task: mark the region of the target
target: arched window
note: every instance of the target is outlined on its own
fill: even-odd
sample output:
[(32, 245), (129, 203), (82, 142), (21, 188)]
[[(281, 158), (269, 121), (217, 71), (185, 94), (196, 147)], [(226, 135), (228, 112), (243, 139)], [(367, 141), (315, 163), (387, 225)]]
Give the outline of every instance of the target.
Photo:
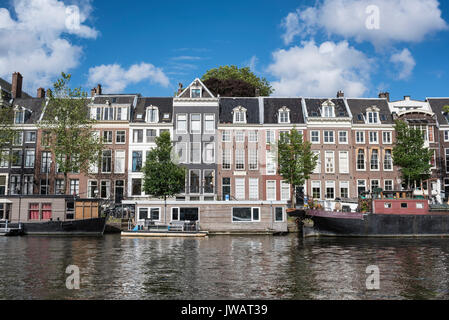
[(147, 108), (146, 117), (146, 122), (151, 123), (155, 123), (159, 122), (159, 115), (158, 108), (156, 107), (151, 106)]
[(244, 108), (240, 106), (234, 109), (233, 110), (233, 123), (247, 123), (247, 117), (246, 115), (247, 109)]
[(278, 122), (281, 123), (290, 123), (290, 110), (286, 107), (285, 106), (280, 109), (279, 110)]

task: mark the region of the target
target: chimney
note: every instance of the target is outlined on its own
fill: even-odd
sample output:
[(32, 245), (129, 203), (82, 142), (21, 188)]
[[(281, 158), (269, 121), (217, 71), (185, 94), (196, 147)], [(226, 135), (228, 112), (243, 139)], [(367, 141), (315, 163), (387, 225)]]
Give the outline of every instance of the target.
[(96, 94), (96, 90), (98, 89), (94, 88), (92, 89), (91, 90), (91, 97), (94, 97)]
[(260, 95), (260, 90), (261, 89), (257, 88), (255, 90), (255, 97), (259, 97)]
[(341, 90), (337, 92), (337, 98), (344, 98), (344, 92)]
[(389, 92), (382, 92), (380, 93), (379, 94), (379, 98), (382, 99), (387, 99), (388, 102), (390, 102), (390, 96)]
[(43, 88), (38, 88), (37, 91), (37, 98), (45, 98), (45, 89)]
[(180, 83), (178, 85), (178, 90), (177, 95), (179, 96), (183, 91), (183, 85), (184, 84)]
[(48, 98), (52, 97), (52, 90), (51, 89), (47, 89), (46, 94), (46, 95)]
[(99, 95), (103, 94), (102, 93), (102, 88), (101, 84), (98, 84), (97, 87), (96, 93)]
[(22, 84), (23, 78), (21, 74), (17, 72), (14, 72), (12, 76), (12, 98), (21, 98), (22, 94)]
[(404, 100), (409, 101), (411, 100), (411, 96), (404, 96)]

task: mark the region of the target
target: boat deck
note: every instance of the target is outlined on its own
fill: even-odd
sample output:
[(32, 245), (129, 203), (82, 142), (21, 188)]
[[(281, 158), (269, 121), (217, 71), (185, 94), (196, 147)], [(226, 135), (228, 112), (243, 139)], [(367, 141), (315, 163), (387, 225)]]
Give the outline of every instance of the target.
[(318, 210), (309, 210), (305, 213), (309, 216), (324, 217), (329, 218), (350, 219), (356, 219), (363, 220), (364, 218), (364, 214), (360, 213), (352, 212), (337, 212)]

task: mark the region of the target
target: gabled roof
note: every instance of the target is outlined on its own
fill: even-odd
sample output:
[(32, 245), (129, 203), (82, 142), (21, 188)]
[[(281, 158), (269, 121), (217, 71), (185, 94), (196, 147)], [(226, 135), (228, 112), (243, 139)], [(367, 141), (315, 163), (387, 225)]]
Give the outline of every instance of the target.
[(260, 117), (259, 98), (220, 98), (219, 103), (219, 119), (221, 124), (229, 123), (233, 123), (233, 110), (238, 107), (244, 107), (247, 111), (247, 124), (260, 124)]
[(366, 109), (373, 107), (377, 107), (379, 110), (379, 114), (380, 120), (382, 124), (393, 124), (394, 122), (387, 100), (382, 98), (364, 99), (363, 98), (359, 99), (349, 99), (348, 97), (347, 102), (353, 116), (353, 124), (364, 124), (366, 116)]
[(193, 86), (198, 86), (203, 88), (202, 97), (205, 98), (215, 98), (215, 96), (213, 94), (204, 84), (199, 78), (197, 78), (187, 87), (178, 95), (177, 94), (177, 98), (190, 98), (190, 88)]
[(446, 118), (443, 114), (443, 107), (449, 105), (449, 98), (428, 98), (427, 100), (429, 103), (432, 110), (436, 115), (438, 123), (444, 125), (445, 125), (449, 124), (448, 120)]
[(37, 124), (37, 123), (40, 118), (43, 111), (46, 100), (45, 98), (18, 98), (13, 100), (13, 107), (19, 106), (18, 107), (27, 109), (28, 110), (32, 112), (27, 114), (29, 115), (25, 117), (25, 124)]
[[(173, 106), (173, 98), (169, 97), (168, 98), (164, 97), (147, 97), (145, 98), (139, 98), (137, 102), (136, 108), (134, 109), (132, 118), (132, 122), (142, 123), (145, 122), (145, 116), (147, 107), (153, 106), (158, 108), (159, 112), (159, 123), (167, 123), (171, 122), (172, 118)], [(164, 114), (169, 114), (169, 118), (164, 120)], [(136, 116), (140, 114), (142, 116), (139, 120)]]
[(339, 118), (344, 117), (348, 117), (350, 116), (346, 107), (344, 98), (337, 98), (331, 99), (325, 98), (319, 99), (321, 98), (306, 98), (304, 99), (307, 110), (307, 114), (309, 118), (321, 117), (323, 103), (329, 100), (335, 105), (335, 116)]
[(264, 123), (269, 124), (277, 124), (278, 122), (279, 110), (284, 107), (288, 108), (290, 111), (290, 120), (291, 124), (304, 124), (304, 118), (302, 108), (302, 98), (264, 98)]

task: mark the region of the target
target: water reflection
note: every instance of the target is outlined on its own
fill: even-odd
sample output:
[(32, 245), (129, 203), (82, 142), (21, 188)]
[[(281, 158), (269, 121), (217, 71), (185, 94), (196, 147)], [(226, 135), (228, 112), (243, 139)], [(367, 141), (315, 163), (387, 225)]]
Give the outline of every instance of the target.
[[(0, 299), (445, 299), (449, 298), (449, 245), (446, 239), (309, 239), (303, 240), (293, 235), (285, 237), (270, 237), (266, 236), (238, 237), (219, 236), (199, 239), (122, 239), (118, 236), (107, 236), (103, 238), (52, 238), (40, 237), (0, 238)], [(81, 269), (81, 289), (72, 291), (65, 288), (66, 267), (73, 264)], [(366, 291), (366, 267), (374, 264), (380, 268), (381, 288), (377, 291)]]

